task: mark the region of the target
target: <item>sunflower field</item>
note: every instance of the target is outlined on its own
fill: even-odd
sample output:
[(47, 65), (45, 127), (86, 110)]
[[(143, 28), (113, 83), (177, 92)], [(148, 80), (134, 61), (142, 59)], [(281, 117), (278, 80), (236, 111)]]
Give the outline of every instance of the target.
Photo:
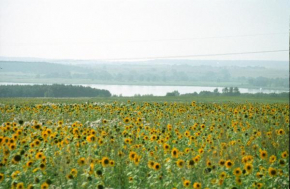
[(11, 188), (15, 189), (32, 188), (50, 189), (70, 188), (74, 189), (83, 188), (93, 189), (112, 188), (116, 189), (123, 188), (141, 189), (162, 188), (256, 188), (289, 188), (289, 105), (284, 103), (277, 104), (257, 103), (209, 103), (193, 102), (189, 103), (147, 102), (129, 102), (97, 103), (69, 103), (20, 104), (16, 105), (0, 104), (0, 189), (6, 189)]

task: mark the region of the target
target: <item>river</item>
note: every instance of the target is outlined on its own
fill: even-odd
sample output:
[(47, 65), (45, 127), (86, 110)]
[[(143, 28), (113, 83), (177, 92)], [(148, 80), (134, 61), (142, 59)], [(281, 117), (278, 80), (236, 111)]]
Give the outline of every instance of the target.
[[(94, 88), (101, 89), (105, 89), (110, 91), (112, 95), (133, 96), (137, 94), (143, 95), (147, 95), (151, 94), (155, 96), (165, 96), (167, 92), (172, 92), (176, 90), (181, 94), (192, 93), (196, 92), (198, 93), (202, 91), (209, 91), (213, 92), (214, 89), (218, 88), (219, 92), (221, 92), (224, 87), (215, 87), (193, 86), (162, 86), (130, 85), (119, 85), (87, 84), (76, 84), (74, 85), (88, 86)], [(266, 93), (276, 93), (287, 92), (289, 91), (283, 90), (275, 90), (261, 89), (239, 88), (240, 93), (257, 93), (261, 92)], [(35, 85), (35, 83), (14, 83), (0, 82), (0, 85)]]

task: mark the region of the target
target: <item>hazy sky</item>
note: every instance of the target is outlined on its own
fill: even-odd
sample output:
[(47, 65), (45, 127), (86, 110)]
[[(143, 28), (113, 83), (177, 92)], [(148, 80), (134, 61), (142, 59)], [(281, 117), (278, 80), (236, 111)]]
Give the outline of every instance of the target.
[[(109, 59), (178, 56), (209, 54), (214, 54), (282, 50), (289, 50), (289, 22), (290, 0), (0, 0), (0, 56), (21, 57), (56, 58), (75, 59)], [(289, 60), (289, 52), (209, 57), (197, 57), (193, 59), (230, 59)]]

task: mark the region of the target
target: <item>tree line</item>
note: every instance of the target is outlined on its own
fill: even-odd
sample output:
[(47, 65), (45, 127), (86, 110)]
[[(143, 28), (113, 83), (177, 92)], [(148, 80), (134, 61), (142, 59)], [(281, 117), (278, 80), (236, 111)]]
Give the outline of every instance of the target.
[(0, 86), (0, 97), (109, 97), (112, 95), (111, 94), (108, 90), (96, 89), (90, 87), (78, 86), (59, 84), (55, 84), (51, 85), (4, 85)]
[(253, 93), (255, 94), (249, 93), (240, 93), (239, 88), (237, 87), (225, 87), (224, 89), (223, 87), (221, 94), (216, 87), (213, 92), (209, 91), (202, 91), (198, 93), (197, 92), (184, 94), (181, 94), (176, 90), (172, 92), (169, 92), (165, 95), (168, 96), (236, 96), (255, 97), (289, 97), (289, 92), (277, 93)]

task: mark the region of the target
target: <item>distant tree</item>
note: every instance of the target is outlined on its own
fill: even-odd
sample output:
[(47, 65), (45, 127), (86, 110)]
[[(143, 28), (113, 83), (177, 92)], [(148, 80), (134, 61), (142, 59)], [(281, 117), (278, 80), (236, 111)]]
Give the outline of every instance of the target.
[(213, 92), (215, 96), (218, 96), (219, 95), (219, 91), (217, 87), (216, 90), (215, 88)]
[(229, 91), (227, 87), (226, 87), (222, 89), (222, 93), (225, 94), (227, 94)]
[(168, 96), (179, 96), (181, 94), (176, 90), (172, 92), (169, 92), (165, 95)]
[(95, 89), (88, 87), (79, 86), (52, 84), (54, 85), (16, 85), (0, 86), (0, 97), (98, 97), (96, 96), (103, 97), (110, 97), (111, 93), (107, 90)]
[(228, 95), (233, 95), (233, 87), (230, 87), (228, 93), (230, 94)]
[(240, 95), (240, 92), (238, 87), (234, 87), (233, 91), (234, 95)]

